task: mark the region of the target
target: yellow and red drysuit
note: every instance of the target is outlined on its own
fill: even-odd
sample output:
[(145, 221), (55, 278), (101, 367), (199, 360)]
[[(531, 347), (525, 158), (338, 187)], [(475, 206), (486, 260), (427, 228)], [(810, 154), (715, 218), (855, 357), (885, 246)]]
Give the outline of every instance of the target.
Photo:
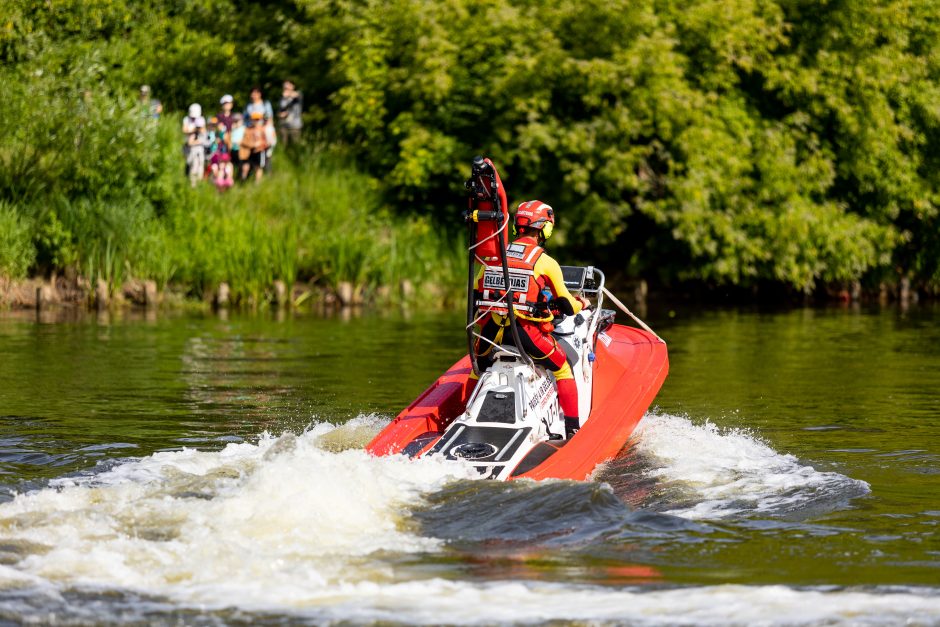
[[(548, 301), (552, 299), (563, 314), (572, 315), (579, 313), (583, 306), (582, 301), (572, 296), (565, 285), (560, 265), (546, 253), (534, 236), (525, 235), (514, 241), (507, 249), (507, 264), (513, 289), (513, 305), (520, 333), (521, 348), (537, 362), (553, 372), (557, 383), (559, 400), (568, 430), (577, 429), (579, 424), (578, 395), (571, 368), (564, 350), (551, 334), (553, 316), (548, 307)], [(479, 333), (485, 340), (477, 339), (475, 351), (481, 371), (492, 365), (492, 349), (507, 339), (508, 311), (505, 301), (500, 300), (504, 295), (504, 278), (501, 264), (495, 259), (486, 259), (486, 265), (480, 268), (475, 281), (476, 306), (479, 313), (490, 313), (483, 321)]]

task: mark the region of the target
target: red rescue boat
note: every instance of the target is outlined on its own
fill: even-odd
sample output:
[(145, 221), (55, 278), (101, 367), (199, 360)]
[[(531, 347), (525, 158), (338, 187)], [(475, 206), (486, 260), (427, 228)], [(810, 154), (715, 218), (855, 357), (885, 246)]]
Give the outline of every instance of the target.
[[(476, 335), (472, 288), (476, 260), (484, 249), (487, 256), (501, 256), (506, 277), (506, 298), (510, 300), (512, 291), (505, 260), (505, 231), (509, 220), (505, 193), (492, 162), (477, 157), (469, 184), (470, 206), (465, 215), (469, 225), (470, 263), (467, 331), (471, 352), (452, 366), (373, 439), (365, 448), (374, 455), (439, 456), (466, 462), (493, 479), (588, 479), (598, 465), (614, 457), (625, 445), (669, 373), (666, 343), (605, 288), (605, 274), (595, 267), (562, 267), (566, 285), (573, 294), (591, 297), (596, 306), (577, 315), (555, 319), (555, 338), (567, 353), (578, 388), (581, 429), (570, 438), (566, 438), (553, 375), (514, 347), (518, 345), (516, 323), (510, 314), (511, 337), (495, 351), (495, 361), (474, 386), (468, 385), (471, 372), (478, 367), (471, 349)], [(609, 302), (641, 328), (614, 323), (616, 310), (604, 308)]]

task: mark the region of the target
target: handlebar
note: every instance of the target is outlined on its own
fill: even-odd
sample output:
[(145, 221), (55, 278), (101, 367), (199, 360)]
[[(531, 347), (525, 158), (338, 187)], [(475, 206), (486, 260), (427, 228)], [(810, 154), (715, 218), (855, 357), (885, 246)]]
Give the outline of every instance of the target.
[(502, 212), (496, 211), (467, 210), (463, 214), (465, 221), (483, 222), (484, 221), (494, 221), (501, 222), (503, 216)]

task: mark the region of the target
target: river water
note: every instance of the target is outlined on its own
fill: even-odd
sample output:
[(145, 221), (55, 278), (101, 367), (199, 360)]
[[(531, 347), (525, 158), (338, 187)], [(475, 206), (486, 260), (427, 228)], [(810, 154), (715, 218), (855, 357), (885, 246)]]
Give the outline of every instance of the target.
[(648, 320), (670, 344), (671, 375), (628, 448), (589, 482), (498, 483), (476, 480), (457, 464), (370, 457), (360, 449), (382, 426), (460, 355), (464, 345), (459, 314), (324, 316), (286, 314), (43, 316), (0, 313), (0, 624), (380, 624), (940, 625), (940, 307), (923, 305), (909, 309), (651, 310)]

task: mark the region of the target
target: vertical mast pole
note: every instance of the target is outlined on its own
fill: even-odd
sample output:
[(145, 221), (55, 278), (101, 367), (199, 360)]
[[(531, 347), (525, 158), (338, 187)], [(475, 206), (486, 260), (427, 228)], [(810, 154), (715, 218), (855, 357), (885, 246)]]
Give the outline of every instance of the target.
[[(483, 242), (477, 242), (478, 232), (477, 224), (480, 220), (496, 222), (495, 232), (486, 238), (497, 237), (497, 253), (500, 261), (504, 283), (504, 293), (511, 336), (521, 359), (531, 366), (535, 366), (532, 358), (523, 350), (513, 304), (513, 293), (506, 254), (506, 244), (505, 229), (508, 217), (504, 215), (497, 174), (494, 167), (482, 157), (476, 157), (473, 162), (472, 174), (466, 185), (469, 192), (468, 210), (463, 214), (468, 224), (468, 274), (467, 297), (467, 328), (468, 349), (473, 370), (476, 374), (480, 374), (478, 361), (474, 350), (475, 344), (473, 327), (476, 313), (474, 292), (476, 247)], [(492, 203), (495, 210), (489, 211), (481, 211), (476, 208), (481, 200)]]
[[(479, 368), (475, 351), (473, 330), (473, 326), (475, 315), (475, 296), (474, 292), (475, 274), (475, 255), (473, 246), (476, 240), (477, 223), (471, 219), (468, 222), (468, 272), (467, 295), (467, 319), (466, 326), (468, 347), (468, 351), (471, 361), (471, 365), (473, 372), (479, 376), (481, 373)], [(471, 200), (470, 211), (473, 209)]]

